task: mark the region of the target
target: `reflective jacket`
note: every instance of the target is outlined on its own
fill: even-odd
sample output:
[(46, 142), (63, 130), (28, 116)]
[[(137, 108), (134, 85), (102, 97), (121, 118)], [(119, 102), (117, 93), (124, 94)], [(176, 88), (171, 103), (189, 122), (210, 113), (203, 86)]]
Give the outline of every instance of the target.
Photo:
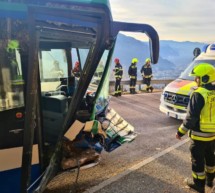
[(211, 91), (204, 88), (199, 87), (195, 92), (197, 92), (201, 94), (203, 96), (205, 105), (204, 106), (202, 109), (200, 116), (200, 130), (204, 132), (215, 132), (215, 90), (213, 90)]
[(178, 134), (179, 136), (183, 136), (185, 134), (189, 131), (189, 137), (194, 140), (205, 141), (210, 141), (215, 140), (215, 86), (211, 84), (208, 84), (204, 86), (206, 87), (199, 87), (195, 90), (191, 96), (188, 106), (187, 113), (187, 115), (183, 123), (179, 128), (178, 130)]
[(142, 66), (144, 67), (141, 68), (141, 73), (144, 78), (151, 78), (152, 76), (152, 70), (151, 65), (146, 66), (148, 65), (146, 64)]
[(137, 68), (136, 64), (134, 64), (132, 63), (129, 68), (128, 73), (131, 79), (136, 79), (137, 77)]
[(119, 79), (117, 78), (122, 79), (123, 71), (122, 65), (119, 63), (118, 62), (115, 66), (114, 73), (115, 71), (115, 78), (117, 79)]

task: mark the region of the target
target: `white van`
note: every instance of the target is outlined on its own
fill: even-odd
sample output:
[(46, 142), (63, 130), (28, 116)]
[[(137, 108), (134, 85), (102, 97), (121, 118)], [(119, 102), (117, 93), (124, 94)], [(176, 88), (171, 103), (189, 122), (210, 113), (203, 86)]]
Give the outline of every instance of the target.
[(189, 101), (190, 95), (192, 92), (192, 87), (196, 86), (196, 84), (194, 81), (194, 77), (189, 76), (189, 74), (192, 70), (194, 66), (200, 63), (209, 63), (215, 66), (215, 44), (210, 44), (203, 47), (201, 54), (193, 60), (191, 64), (188, 65), (188, 66), (181, 74), (177, 79), (167, 85), (164, 89), (160, 99), (161, 102), (159, 107), (160, 111), (171, 117), (182, 120), (185, 118), (186, 114), (187, 106)]

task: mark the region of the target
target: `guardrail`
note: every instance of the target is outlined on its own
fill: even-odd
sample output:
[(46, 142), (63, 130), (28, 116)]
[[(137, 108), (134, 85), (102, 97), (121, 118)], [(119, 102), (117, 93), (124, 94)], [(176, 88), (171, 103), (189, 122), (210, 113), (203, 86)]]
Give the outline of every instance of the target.
[[(172, 81), (174, 80), (172, 79), (161, 80), (159, 79), (152, 79), (151, 81), (151, 85), (156, 88), (163, 89), (166, 85)], [(123, 80), (122, 82), (121, 80), (122, 91), (124, 92), (128, 92), (129, 90), (130, 80)], [(143, 84), (143, 80), (137, 80), (136, 86), (136, 90), (143, 91), (145, 90), (144, 85), (146, 84)], [(109, 92), (112, 93), (114, 92), (115, 81), (110, 81), (109, 84)]]

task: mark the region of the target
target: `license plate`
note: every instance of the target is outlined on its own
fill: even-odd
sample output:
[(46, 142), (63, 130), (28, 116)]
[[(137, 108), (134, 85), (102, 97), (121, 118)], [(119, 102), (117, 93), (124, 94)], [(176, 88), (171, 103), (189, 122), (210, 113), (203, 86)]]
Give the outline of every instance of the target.
[(178, 116), (178, 115), (174, 113), (170, 112), (169, 112), (166, 114), (170, 117), (176, 118), (177, 120)]

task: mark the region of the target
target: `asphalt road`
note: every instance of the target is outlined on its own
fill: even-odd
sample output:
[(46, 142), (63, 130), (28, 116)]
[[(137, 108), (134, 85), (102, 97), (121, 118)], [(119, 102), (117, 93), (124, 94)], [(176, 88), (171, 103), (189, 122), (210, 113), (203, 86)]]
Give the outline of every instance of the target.
[(170, 118), (160, 112), (159, 107), (160, 92), (155, 92), (153, 93), (147, 93), (132, 95), (125, 95), (116, 98), (112, 96), (111, 100), (110, 107), (114, 109), (127, 121), (135, 127), (135, 130), (138, 134), (137, 138), (131, 143), (128, 143), (122, 146), (110, 153), (102, 152), (100, 163), (96, 166), (85, 170), (81, 170), (78, 178), (78, 182), (76, 184), (77, 171), (70, 171), (62, 173), (55, 177), (49, 185), (45, 192), (46, 193), (91, 193), (95, 192), (104, 193), (161, 193), (184, 193), (191, 192), (183, 187), (183, 179), (191, 174), (189, 148), (189, 140), (185, 137), (183, 141), (179, 141), (175, 139), (175, 134), (178, 127), (181, 123), (181, 121)]

